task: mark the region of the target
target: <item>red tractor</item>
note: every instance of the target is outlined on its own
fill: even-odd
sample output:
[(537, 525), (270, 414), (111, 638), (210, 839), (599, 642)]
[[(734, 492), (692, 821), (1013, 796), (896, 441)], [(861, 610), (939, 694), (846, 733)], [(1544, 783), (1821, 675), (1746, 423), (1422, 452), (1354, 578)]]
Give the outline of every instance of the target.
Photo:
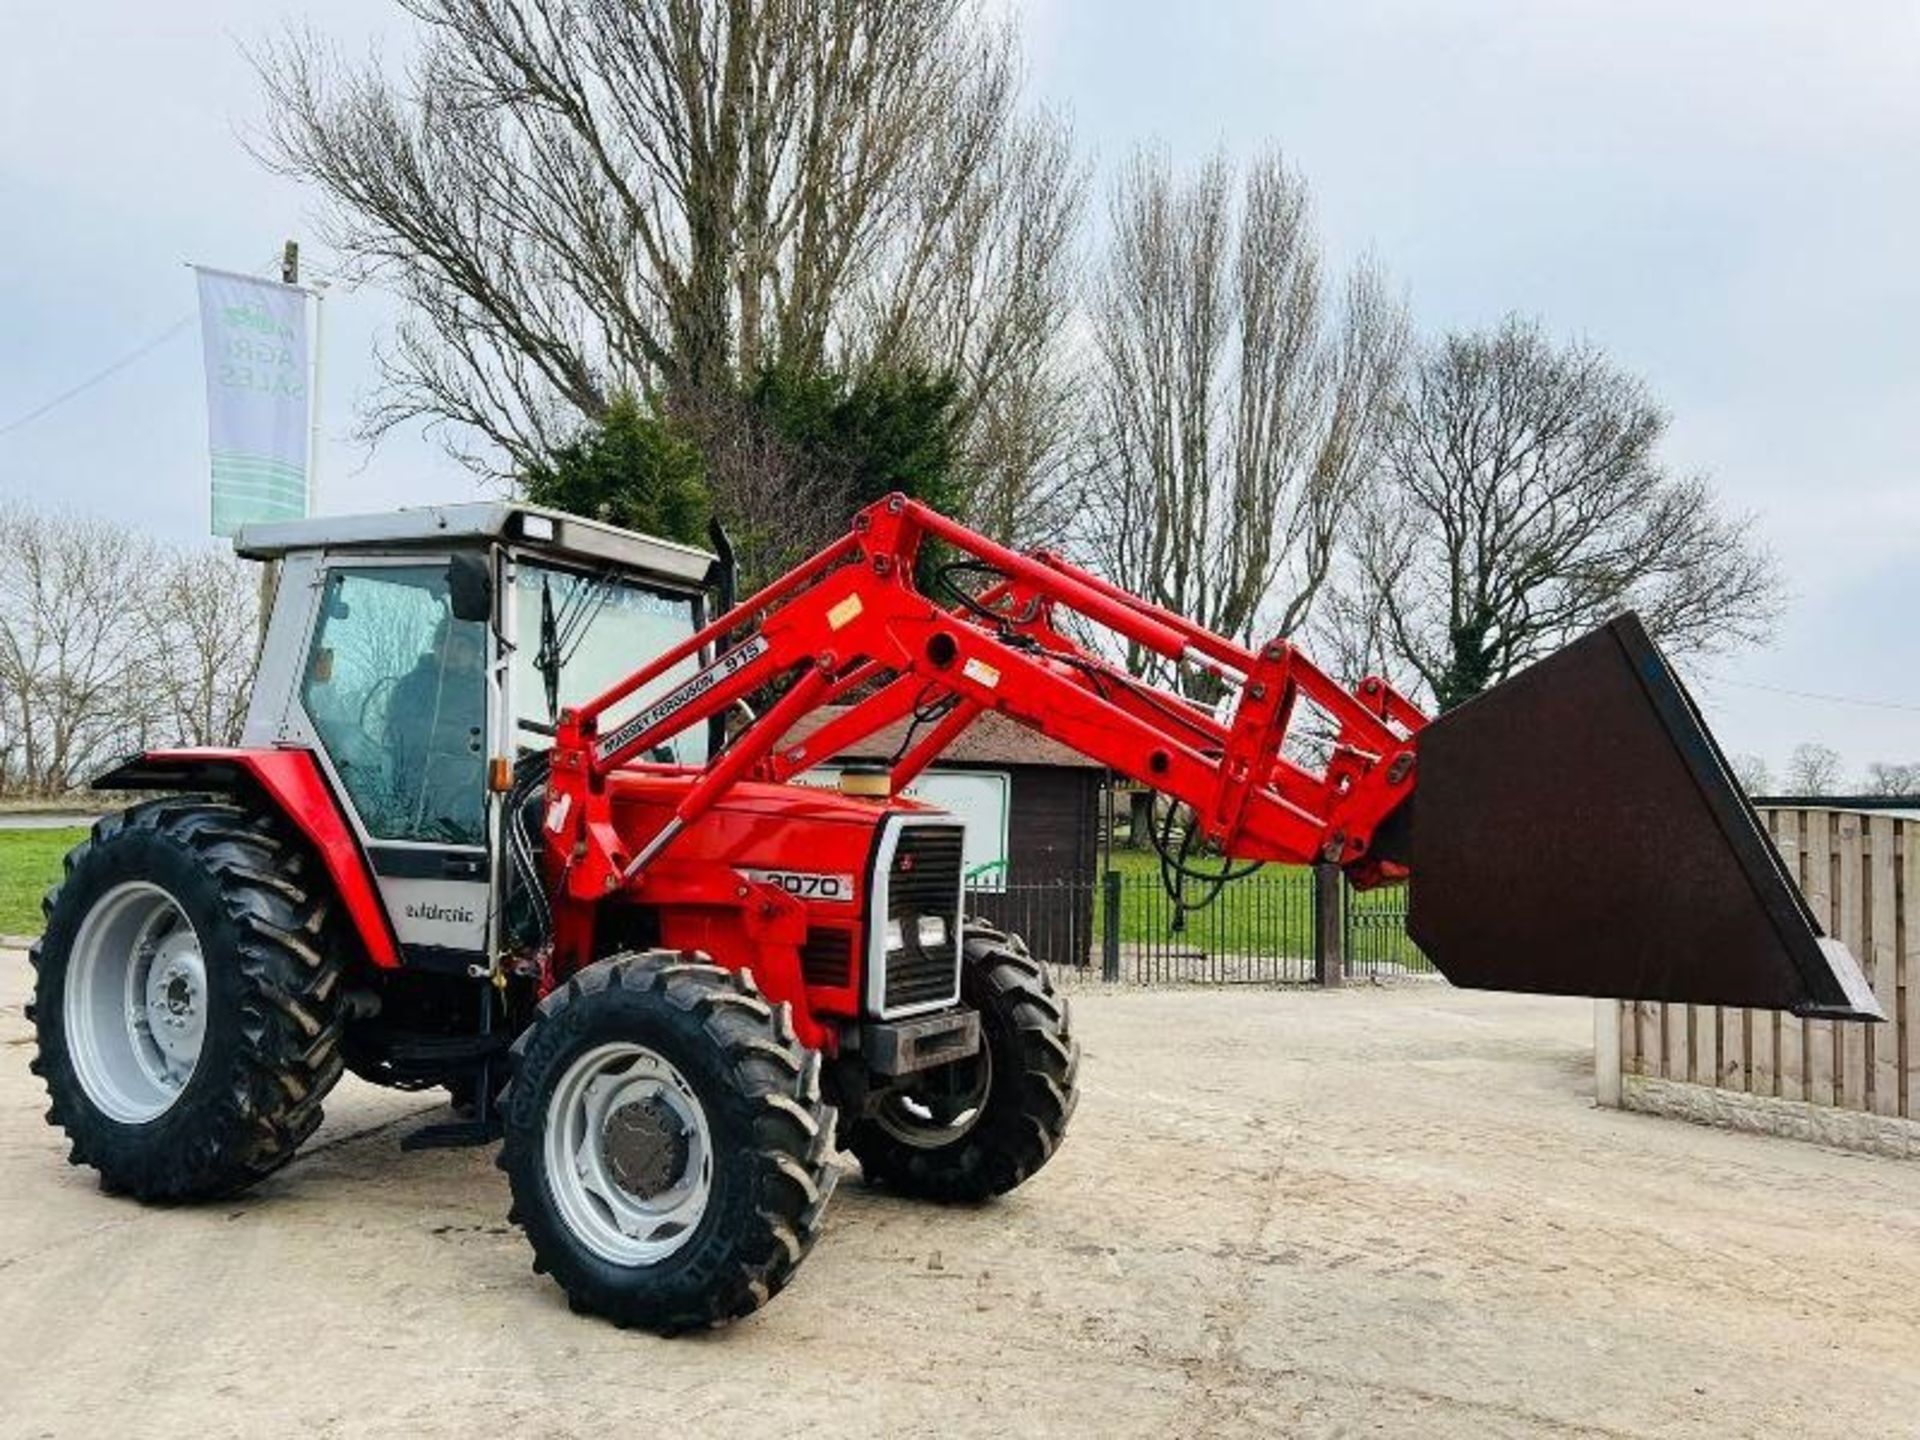
[[(1022, 943), (963, 914), (961, 823), (899, 794), (968, 725), (992, 709), (1188, 806), (1187, 849), (1163, 857), (1175, 876), (1195, 871), (1194, 845), (1235, 860), (1338, 864), (1360, 885), (1410, 880), (1412, 935), (1456, 983), (1521, 990), (1726, 1003), (1859, 1018), (1877, 1011), (1851, 956), (1817, 934), (1683, 692), (1630, 616), (1432, 724), (1382, 680), (1338, 685), (1285, 640), (1249, 650), (1043, 553), (1017, 554), (897, 495), (861, 512), (848, 536), (738, 605), (725, 558), (524, 505), (476, 504), (248, 528), (238, 550), (274, 564), (277, 585), (242, 747), (146, 752), (98, 778), (101, 787), (165, 792), (97, 825), (48, 901), (32, 1007), (52, 1120), (107, 1189), (154, 1201), (227, 1195), (282, 1167), (320, 1122), (322, 1099), (346, 1069), (383, 1086), (450, 1089), (464, 1116), (409, 1136), (412, 1145), (502, 1142), (514, 1220), (577, 1309), (668, 1332), (748, 1314), (785, 1286), (817, 1237), (843, 1147), (873, 1184), (934, 1201), (982, 1201), (1017, 1187), (1050, 1159), (1074, 1113), (1079, 1058), (1066, 1005)], [(1070, 636), (1094, 633), (1214, 676), (1232, 703), (1214, 710), (1142, 682)], [(882, 727), (905, 723), (908, 736), (889, 769), (845, 772), (837, 791), (797, 782)]]

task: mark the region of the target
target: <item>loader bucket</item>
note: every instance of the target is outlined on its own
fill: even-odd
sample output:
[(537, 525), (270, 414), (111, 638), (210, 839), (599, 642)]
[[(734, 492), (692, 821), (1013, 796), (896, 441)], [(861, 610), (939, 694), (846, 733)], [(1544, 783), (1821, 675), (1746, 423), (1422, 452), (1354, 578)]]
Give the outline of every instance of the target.
[(1854, 1019), (1885, 1018), (1846, 947), (1824, 937), (1733, 779), (1698, 711), (1637, 618), (1626, 614), (1430, 724), (1417, 737), (1417, 780), (1405, 853), (1411, 871), (1408, 932), (1452, 983), (1471, 988), (1788, 1010), (1801, 1015)]

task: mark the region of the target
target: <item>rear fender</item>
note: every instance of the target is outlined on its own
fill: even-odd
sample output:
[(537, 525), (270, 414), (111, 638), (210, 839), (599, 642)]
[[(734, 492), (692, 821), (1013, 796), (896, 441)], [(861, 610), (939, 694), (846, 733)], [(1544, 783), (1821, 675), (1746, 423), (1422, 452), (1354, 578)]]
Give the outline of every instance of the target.
[(398, 948), (364, 854), (355, 840), (343, 810), (310, 751), (297, 749), (182, 748), (150, 751), (130, 758), (92, 780), (92, 788), (108, 790), (182, 790), (246, 794), (277, 809), (311, 844), (327, 870), (337, 896), (368, 958), (381, 969), (399, 968)]

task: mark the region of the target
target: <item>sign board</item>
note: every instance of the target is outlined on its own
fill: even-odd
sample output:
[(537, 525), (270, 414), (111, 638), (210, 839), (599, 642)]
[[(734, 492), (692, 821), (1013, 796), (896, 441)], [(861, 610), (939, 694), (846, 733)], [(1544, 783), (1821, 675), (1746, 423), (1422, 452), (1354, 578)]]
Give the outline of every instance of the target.
[(309, 430), (309, 354), (306, 291), (299, 287), (197, 266), (211, 458), (212, 533), (229, 536), (247, 522), (302, 518), (308, 514)]
[[(905, 796), (948, 811), (964, 822), (963, 873), (966, 888), (997, 893), (1005, 889), (1009, 859), (1010, 773), (1005, 771), (969, 771), (929, 769), (902, 792)], [(830, 788), (838, 784), (838, 769), (821, 767), (797, 777), (800, 783)]]

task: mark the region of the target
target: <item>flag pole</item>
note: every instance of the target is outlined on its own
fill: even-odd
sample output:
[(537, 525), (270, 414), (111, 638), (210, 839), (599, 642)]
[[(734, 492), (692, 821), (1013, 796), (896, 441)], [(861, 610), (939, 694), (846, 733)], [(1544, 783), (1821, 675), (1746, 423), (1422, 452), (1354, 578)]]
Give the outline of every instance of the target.
[[(317, 513), (318, 481), (321, 441), (321, 369), (324, 333), (324, 281), (308, 289), (314, 300), (313, 323), (313, 340), (309, 361), (309, 445), (306, 480), (306, 508), (309, 516)], [(297, 240), (288, 239), (283, 246), (281, 282), (290, 285), (299, 286), (299, 245)]]
[(321, 401), (322, 359), (324, 345), (324, 291), (326, 282), (320, 281), (313, 287), (314, 315), (310, 391), (310, 425), (307, 492), (307, 511), (310, 516), (318, 513), (318, 480), (320, 464), (322, 421)]

